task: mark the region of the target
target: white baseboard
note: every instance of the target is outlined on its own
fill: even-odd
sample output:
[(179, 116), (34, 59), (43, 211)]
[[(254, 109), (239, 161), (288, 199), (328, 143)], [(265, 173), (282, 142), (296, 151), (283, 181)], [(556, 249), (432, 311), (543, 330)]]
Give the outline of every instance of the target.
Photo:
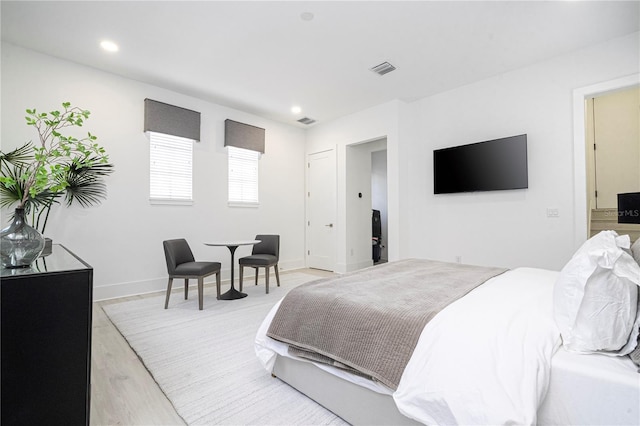
[(362, 269), (373, 265), (373, 261), (370, 259), (363, 261), (345, 264), (346, 263), (340, 263), (336, 264), (336, 269), (334, 272), (342, 274)]
[[(142, 281), (130, 282), (98, 286), (95, 286), (93, 290), (93, 301), (98, 301), (136, 295), (144, 294), (166, 290), (168, 279), (168, 277)], [(182, 287), (182, 280), (176, 280), (175, 283)]]
[(373, 260), (371, 259), (366, 259), (368, 260), (364, 260), (354, 263), (347, 264), (347, 272), (350, 272), (373, 266)]
[[(137, 295), (166, 291), (168, 280), (168, 276), (148, 280), (95, 286), (93, 290), (93, 301), (98, 301)], [(279, 271), (282, 272), (292, 270), (305, 268), (304, 260), (297, 260), (295, 261), (284, 261), (279, 263)], [(221, 270), (222, 276), (221, 284), (222, 288), (230, 286), (230, 268), (224, 269)], [(173, 289), (183, 288), (183, 280), (177, 278), (173, 283)], [(215, 285), (215, 275), (211, 275), (205, 279), (205, 285), (210, 284)], [(239, 271), (237, 267), (234, 272), (236, 284), (239, 276)], [(190, 280), (190, 287), (197, 285), (195, 280)], [(264, 269), (261, 269), (260, 277), (264, 275)]]

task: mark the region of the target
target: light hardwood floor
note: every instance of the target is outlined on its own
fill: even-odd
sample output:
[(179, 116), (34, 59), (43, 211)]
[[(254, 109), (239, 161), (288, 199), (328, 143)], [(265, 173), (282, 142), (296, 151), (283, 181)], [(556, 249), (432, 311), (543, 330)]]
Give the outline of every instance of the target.
[[(102, 306), (134, 299), (136, 297), (130, 297), (94, 303), (93, 310), (92, 358), (91, 375), (91, 402), (90, 425), (185, 425), (183, 421), (137, 356), (103, 311)], [(156, 296), (161, 293), (155, 293), (150, 296)]]
[[(101, 306), (147, 297), (152, 297), (164, 294), (164, 291), (145, 295), (96, 302), (93, 306), (92, 364), (91, 369), (91, 404), (90, 425), (184, 425), (185, 423), (131, 348), (103, 311)], [(320, 276), (329, 276), (334, 274), (328, 272), (310, 269), (304, 269), (299, 271)], [(253, 277), (251, 273), (244, 281), (244, 286), (253, 284)], [(205, 291), (215, 291), (214, 285), (205, 285)], [(190, 289), (190, 297), (197, 297), (197, 289)], [(287, 273), (294, 271), (281, 272), (281, 278), (285, 279)], [(173, 291), (182, 293), (183, 289), (179, 288)], [(223, 287), (230, 284), (223, 282)]]

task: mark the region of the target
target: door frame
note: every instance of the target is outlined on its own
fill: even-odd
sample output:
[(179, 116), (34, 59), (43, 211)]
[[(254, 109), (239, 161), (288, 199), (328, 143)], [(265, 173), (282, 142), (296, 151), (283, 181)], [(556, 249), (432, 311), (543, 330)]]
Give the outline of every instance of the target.
[(574, 168), (574, 249), (580, 247), (588, 237), (588, 221), (589, 215), (587, 185), (586, 127), (585, 112), (585, 100), (591, 97), (640, 85), (640, 72), (628, 76), (580, 88), (574, 89), (573, 94)]

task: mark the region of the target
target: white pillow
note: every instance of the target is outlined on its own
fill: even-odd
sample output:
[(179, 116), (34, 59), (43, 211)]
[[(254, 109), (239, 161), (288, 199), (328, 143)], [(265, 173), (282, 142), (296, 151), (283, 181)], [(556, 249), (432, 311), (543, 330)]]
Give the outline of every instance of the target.
[(640, 238), (638, 238), (631, 247), (630, 251), (631, 250), (633, 257), (640, 266)]
[(638, 286), (640, 286), (640, 266), (624, 249), (629, 249), (630, 243), (628, 235), (620, 236), (614, 231), (603, 231), (584, 243), (562, 270), (554, 287), (554, 318), (561, 332), (563, 344), (568, 350), (585, 353), (596, 352), (608, 352), (613, 355), (625, 355), (635, 348), (638, 334)]

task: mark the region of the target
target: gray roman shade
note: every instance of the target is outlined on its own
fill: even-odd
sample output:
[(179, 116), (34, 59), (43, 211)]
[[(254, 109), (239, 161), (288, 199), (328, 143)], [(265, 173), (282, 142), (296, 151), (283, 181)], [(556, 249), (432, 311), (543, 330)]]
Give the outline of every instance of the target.
[(200, 141), (200, 113), (198, 112), (175, 106), (149, 99), (145, 99), (144, 131), (151, 131)]
[(265, 129), (227, 119), (225, 121), (225, 146), (231, 146), (265, 153)]

